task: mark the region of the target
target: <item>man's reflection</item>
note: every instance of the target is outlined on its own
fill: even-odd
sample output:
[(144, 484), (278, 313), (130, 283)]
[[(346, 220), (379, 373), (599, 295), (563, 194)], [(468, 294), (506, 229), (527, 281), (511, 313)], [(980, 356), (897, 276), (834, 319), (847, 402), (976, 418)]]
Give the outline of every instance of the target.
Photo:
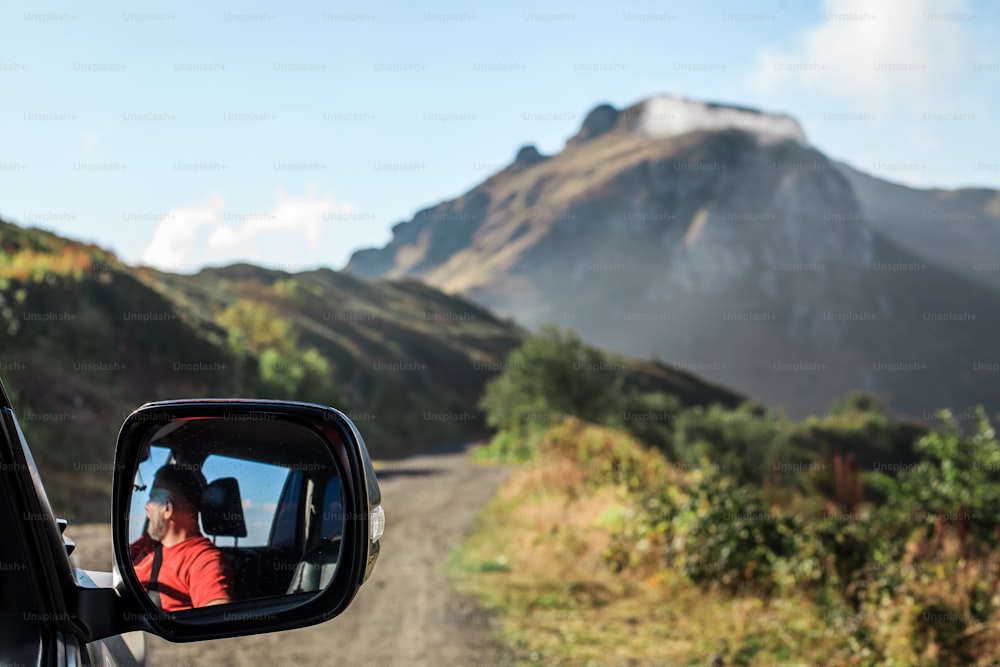
[(175, 611), (230, 602), (233, 597), (232, 573), (226, 558), (212, 542), (201, 534), (198, 519), (202, 490), (198, 476), (191, 470), (168, 464), (157, 472), (145, 507), (148, 519), (148, 532), (129, 546), (130, 554), (137, 577), (155, 603), (165, 611)]

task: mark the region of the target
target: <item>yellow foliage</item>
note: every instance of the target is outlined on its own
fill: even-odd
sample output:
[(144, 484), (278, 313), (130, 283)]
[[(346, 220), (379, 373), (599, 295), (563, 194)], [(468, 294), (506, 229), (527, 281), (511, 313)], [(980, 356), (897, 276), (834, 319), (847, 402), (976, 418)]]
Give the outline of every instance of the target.
[(12, 254), (0, 254), (0, 277), (25, 282), (31, 281), (38, 282), (51, 275), (72, 277), (79, 280), (91, 269), (92, 253), (84, 249), (67, 246), (57, 253), (44, 252), (28, 249), (18, 251)]
[(538, 447), (542, 456), (554, 461), (567, 460), (578, 466), (583, 475), (592, 483), (623, 483), (634, 490), (655, 486), (659, 487), (668, 482), (680, 483), (682, 475), (658, 452), (645, 446), (629, 434), (617, 429), (586, 423), (570, 416), (558, 424), (552, 426), (542, 435)]
[(240, 298), (224, 310), (218, 317), (218, 322), (238, 338), (238, 344), (245, 346), (252, 354), (259, 355), (266, 349), (271, 348), (283, 354), (292, 350), (294, 346), (291, 322), (277, 313), (274, 309), (262, 303)]

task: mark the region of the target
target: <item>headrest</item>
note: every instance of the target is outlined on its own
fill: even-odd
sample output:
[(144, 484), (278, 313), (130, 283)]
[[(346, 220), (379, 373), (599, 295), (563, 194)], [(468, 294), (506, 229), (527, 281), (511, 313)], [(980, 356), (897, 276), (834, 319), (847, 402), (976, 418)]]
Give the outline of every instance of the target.
[(201, 515), (202, 528), (207, 535), (231, 537), (246, 537), (247, 533), (240, 491), (237, 479), (233, 477), (217, 479), (207, 485), (202, 492)]

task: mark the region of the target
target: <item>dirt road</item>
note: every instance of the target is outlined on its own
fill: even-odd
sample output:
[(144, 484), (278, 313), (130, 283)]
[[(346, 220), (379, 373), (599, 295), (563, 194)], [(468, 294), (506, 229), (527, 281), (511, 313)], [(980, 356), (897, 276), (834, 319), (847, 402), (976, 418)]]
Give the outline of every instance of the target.
[[(379, 563), (349, 610), (331, 622), (290, 632), (176, 645), (147, 635), (147, 663), (153, 667), (264, 666), (286, 667), (452, 665), (511, 665), (514, 657), (491, 638), (491, 618), (471, 600), (450, 592), (443, 569), (449, 553), (467, 530), (473, 513), (490, 499), (507, 472), (504, 468), (472, 464), (461, 448), (449, 448), (391, 463), (379, 474), (386, 517), (386, 528)], [(110, 567), (110, 534), (108, 526), (68, 527), (67, 534), (78, 542), (77, 561), (82, 567)]]

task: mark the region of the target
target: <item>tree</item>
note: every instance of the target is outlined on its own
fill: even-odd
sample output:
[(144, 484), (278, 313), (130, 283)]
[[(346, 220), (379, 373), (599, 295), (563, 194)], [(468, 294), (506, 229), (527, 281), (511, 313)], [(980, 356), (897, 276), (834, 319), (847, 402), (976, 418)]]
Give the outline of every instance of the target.
[(831, 415), (849, 415), (853, 413), (871, 413), (883, 416), (889, 415), (882, 402), (878, 396), (870, 392), (862, 391), (856, 391), (850, 393), (847, 397), (840, 401), (835, 401), (828, 412)]
[(537, 335), (529, 337), (520, 347), (509, 354), (504, 371), (487, 385), (480, 407), (486, 412), (487, 424), (500, 429), (541, 426), (571, 415), (588, 422), (609, 425), (621, 424), (621, 401), (624, 365), (611, 360), (600, 351), (585, 345), (574, 332), (547, 325)]
[(329, 361), (316, 348), (301, 349), (292, 322), (268, 305), (241, 298), (224, 310), (219, 316), (219, 323), (228, 330), (228, 344), (242, 364), (249, 358), (257, 357), (260, 389), (263, 394), (271, 398), (308, 401), (347, 409), (344, 393), (335, 385)]

